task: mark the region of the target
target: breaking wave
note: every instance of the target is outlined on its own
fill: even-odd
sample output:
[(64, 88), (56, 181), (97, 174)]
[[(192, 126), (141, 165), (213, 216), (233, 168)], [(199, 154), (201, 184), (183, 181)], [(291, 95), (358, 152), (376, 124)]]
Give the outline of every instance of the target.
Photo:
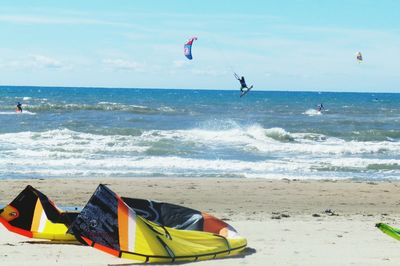
[(400, 160), (389, 159), (400, 153), (400, 142), (384, 141), (369, 142), (357, 141), (349, 141), (314, 133), (291, 133), (281, 128), (264, 128), (258, 124), (240, 126), (230, 120), (217, 126), (213, 122), (210, 130), (203, 124), (195, 128), (183, 130), (147, 130), (133, 129), (117, 132), (89, 133), (73, 131), (66, 128), (41, 132), (28, 132), (0, 134), (0, 177), (5, 177), (12, 166), (14, 175), (47, 177), (61, 176), (89, 176), (93, 177), (106, 176), (212, 176), (263, 177), (273, 178), (293, 176), (307, 178), (335, 178), (355, 176), (373, 172), (382, 173), (392, 176), (400, 173)]
[[(66, 104), (62, 103), (52, 103), (45, 101), (41, 100), (40, 104), (35, 104), (23, 103), (23, 108), (32, 112), (49, 112), (72, 111), (118, 111), (134, 113), (141, 114), (177, 114), (185, 112), (184, 110), (177, 110), (169, 106), (151, 107), (139, 105), (131, 105), (118, 103), (108, 102), (100, 102), (96, 104), (80, 104), (70, 103)], [(2, 108), (14, 109), (14, 106), (3, 106)]]
[(322, 112), (319, 111), (314, 109), (309, 109), (307, 110), (302, 114), (304, 114), (310, 116), (315, 116), (322, 115)]
[(36, 115), (36, 113), (25, 110), (23, 112), (7, 111), (1, 112), (0, 110), (0, 115)]

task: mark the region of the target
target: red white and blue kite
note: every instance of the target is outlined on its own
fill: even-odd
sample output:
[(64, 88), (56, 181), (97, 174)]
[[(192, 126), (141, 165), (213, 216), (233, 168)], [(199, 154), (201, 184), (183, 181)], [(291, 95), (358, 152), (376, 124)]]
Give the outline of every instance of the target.
[(193, 42), (198, 39), (196, 38), (198, 37), (192, 37), (192, 38), (188, 40), (188, 41), (184, 46), (184, 55), (190, 60), (192, 60), (193, 59), (191, 51)]

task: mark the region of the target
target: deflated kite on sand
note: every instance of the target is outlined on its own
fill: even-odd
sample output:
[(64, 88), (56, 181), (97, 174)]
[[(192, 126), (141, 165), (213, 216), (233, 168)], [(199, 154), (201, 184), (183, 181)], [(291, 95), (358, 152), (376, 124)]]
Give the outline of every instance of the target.
[(64, 212), (60, 209), (42, 193), (31, 186), (27, 186), (11, 203), (0, 210), (0, 221), (8, 230), (21, 235), (32, 238), (65, 241), (76, 241), (75, 237), (67, 232), (69, 226), (79, 213), (73, 212)]
[(58, 208), (43, 194), (29, 185), (8, 205), (0, 211), (0, 221), (8, 230), (28, 237), (64, 241), (78, 240), (82, 243), (118, 257), (148, 262), (161, 262), (192, 261), (217, 258), (237, 254), (245, 248), (247, 244), (246, 239), (238, 235), (234, 228), (223, 221), (205, 213), (177, 205), (147, 200), (120, 197), (104, 185), (99, 186), (81, 212), (64, 212)]

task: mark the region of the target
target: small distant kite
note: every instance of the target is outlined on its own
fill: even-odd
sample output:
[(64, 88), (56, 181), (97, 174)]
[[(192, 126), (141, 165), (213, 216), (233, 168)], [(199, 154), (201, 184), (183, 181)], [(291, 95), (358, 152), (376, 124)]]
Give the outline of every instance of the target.
[(356, 54), (356, 58), (359, 63), (360, 63), (364, 60), (363, 59), (361, 52), (357, 52)]
[(192, 38), (188, 40), (188, 41), (184, 46), (184, 55), (190, 60), (192, 60), (193, 59), (191, 51), (192, 49), (192, 45), (195, 40), (197, 40), (197, 37), (192, 37)]

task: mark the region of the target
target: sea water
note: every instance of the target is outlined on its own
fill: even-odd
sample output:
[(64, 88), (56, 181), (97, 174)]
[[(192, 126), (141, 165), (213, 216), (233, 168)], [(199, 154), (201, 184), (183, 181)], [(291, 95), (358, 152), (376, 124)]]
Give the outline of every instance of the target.
[[(62, 177), (66, 178), (131, 177), (217, 177), (327, 179), (353, 178), (358, 179), (398, 179), (400, 172), (400, 94), (296, 92), (253, 91), (240, 99), (238, 91), (153, 89), (66, 88), (32, 87), (0, 87), (0, 178), (47, 178)], [(15, 106), (18, 101), (22, 103), (24, 113), (15, 113)], [(316, 106), (321, 103), (326, 107), (322, 112), (316, 111)]]

